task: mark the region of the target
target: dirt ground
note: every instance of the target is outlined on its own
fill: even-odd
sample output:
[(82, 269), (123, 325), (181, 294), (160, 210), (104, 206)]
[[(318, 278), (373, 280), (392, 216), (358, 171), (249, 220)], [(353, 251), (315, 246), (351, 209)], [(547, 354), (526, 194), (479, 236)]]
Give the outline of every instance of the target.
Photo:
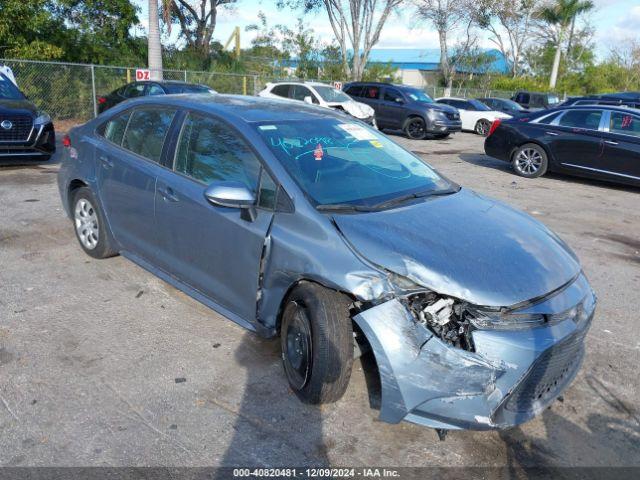
[(377, 421), (379, 398), (376, 381), (358, 360), (348, 391), (339, 403), (319, 408), (303, 405), (288, 389), (280, 362), (278, 341), (264, 341), (218, 315), (120, 256), (99, 262), (85, 255), (77, 244), (70, 221), (63, 214), (56, 187), (56, 164), (0, 167), (0, 459), (2, 466), (209, 466), (213, 465), (504, 466), (515, 471), (528, 466), (640, 466), (640, 406), (638, 366), (640, 362), (640, 190), (555, 175), (529, 181), (513, 175), (507, 165), (482, 155), (482, 138), (464, 133), (443, 141), (411, 141), (394, 136), (456, 182), (525, 210), (557, 232), (576, 251), (599, 298), (597, 314), (587, 340), (587, 358), (577, 379), (560, 400), (536, 419), (520, 427), (504, 432), (451, 432), (443, 443), (432, 430), (406, 423), (391, 425)]

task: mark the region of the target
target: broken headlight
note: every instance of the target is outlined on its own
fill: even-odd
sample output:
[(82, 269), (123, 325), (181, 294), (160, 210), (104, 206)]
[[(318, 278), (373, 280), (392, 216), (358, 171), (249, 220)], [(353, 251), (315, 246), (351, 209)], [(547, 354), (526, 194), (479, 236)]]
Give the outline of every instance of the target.
[(540, 314), (531, 314), (507, 313), (499, 311), (485, 310), (467, 307), (467, 318), (473, 326), (479, 329), (512, 330), (519, 330), (532, 328), (547, 323), (546, 315)]
[(466, 350), (473, 351), (472, 340), (470, 334), (470, 323), (465, 317), (464, 311), (460, 303), (449, 297), (443, 297), (432, 292), (422, 292), (409, 297), (409, 306), (417, 321), (426, 327), (442, 340), (451, 345), (462, 348)]

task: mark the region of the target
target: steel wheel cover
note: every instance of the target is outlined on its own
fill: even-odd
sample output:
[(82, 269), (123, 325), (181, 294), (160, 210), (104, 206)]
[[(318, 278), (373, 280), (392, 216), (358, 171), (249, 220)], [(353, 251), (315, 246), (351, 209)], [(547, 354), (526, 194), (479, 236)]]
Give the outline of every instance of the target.
[(95, 249), (99, 240), (99, 226), (97, 214), (92, 204), (86, 198), (82, 198), (77, 201), (74, 212), (74, 220), (76, 231), (81, 243), (86, 249), (91, 250)]
[(285, 336), (286, 350), (282, 353), (286, 371), (293, 387), (299, 390), (305, 386), (309, 379), (311, 373), (312, 361), (312, 347), (310, 323), (306, 313), (304, 309), (296, 305), (292, 314), (292, 318), (287, 327), (287, 331), (283, 333)]

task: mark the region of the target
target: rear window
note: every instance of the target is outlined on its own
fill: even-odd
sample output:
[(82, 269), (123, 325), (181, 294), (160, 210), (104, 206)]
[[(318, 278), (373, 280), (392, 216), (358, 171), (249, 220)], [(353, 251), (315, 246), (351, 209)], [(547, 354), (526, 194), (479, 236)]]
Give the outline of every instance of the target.
[(122, 146), (127, 149), (152, 161), (159, 162), (165, 138), (175, 114), (175, 110), (156, 108), (141, 108), (135, 110), (132, 114), (124, 139)]
[(365, 86), (363, 90), (363, 92), (362, 97), (370, 99), (378, 99), (380, 96), (380, 88), (377, 86)]
[(114, 118), (106, 123), (104, 127), (103, 134), (105, 138), (114, 143), (118, 145), (121, 145), (128, 121), (130, 116), (130, 112), (127, 112)]
[(345, 94), (346, 93), (351, 96), (361, 96), (363, 88), (363, 87), (359, 85), (355, 85), (353, 86), (349, 86), (349, 87), (345, 89)]
[(279, 96), (287, 98), (289, 94), (289, 90), (290, 86), (288, 85), (275, 85), (271, 91), (271, 93)]
[(577, 128), (594, 130), (598, 130), (602, 113), (602, 111), (592, 110), (571, 110), (566, 112), (560, 119), (558, 125), (566, 127)]

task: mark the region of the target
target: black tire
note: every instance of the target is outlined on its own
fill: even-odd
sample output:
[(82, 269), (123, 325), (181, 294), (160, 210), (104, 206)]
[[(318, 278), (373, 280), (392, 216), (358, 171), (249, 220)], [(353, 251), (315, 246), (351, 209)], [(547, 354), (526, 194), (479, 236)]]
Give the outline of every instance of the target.
[[(107, 230), (105, 218), (99, 204), (91, 191), (88, 187), (82, 187), (73, 191), (73, 199), (71, 203), (71, 212), (76, 236), (81, 247), (88, 255), (94, 258), (101, 259), (111, 257), (117, 254)], [(86, 212), (84, 224), (80, 218), (83, 214), (79, 212)], [(86, 233), (90, 231), (94, 233)]]
[(548, 157), (546, 151), (539, 145), (532, 143), (528, 143), (519, 147), (512, 155), (512, 166), (516, 174), (525, 178), (536, 178), (545, 174), (548, 169)]
[(353, 333), (349, 309), (351, 301), (346, 296), (313, 283), (305, 282), (297, 286), (288, 298), (282, 314), (281, 333), (281, 350), (284, 369), (291, 388), (303, 402), (313, 404), (330, 403), (339, 400), (346, 390), (350, 378), (353, 361)]
[(417, 140), (421, 140), (426, 138), (427, 134), (425, 121), (421, 117), (413, 116), (415, 117), (410, 117), (404, 122), (403, 130), (407, 137), (411, 139)]
[(481, 119), (477, 121), (477, 122), (474, 129), (475, 133), (482, 136), (487, 136), (491, 127), (491, 122), (485, 119)]

